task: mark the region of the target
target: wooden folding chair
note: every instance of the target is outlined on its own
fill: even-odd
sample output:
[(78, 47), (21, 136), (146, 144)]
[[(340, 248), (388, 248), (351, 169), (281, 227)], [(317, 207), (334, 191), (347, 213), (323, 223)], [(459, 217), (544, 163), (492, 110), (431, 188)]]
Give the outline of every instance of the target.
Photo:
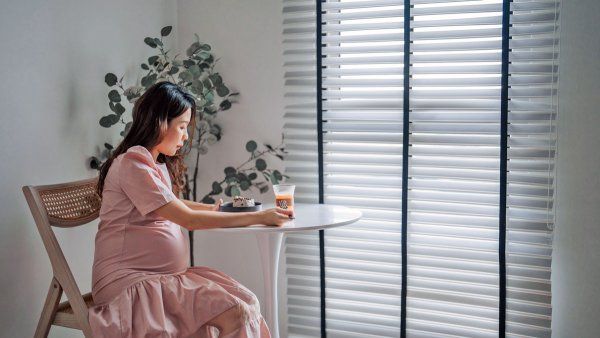
[[(51, 226), (70, 228), (79, 226), (95, 220), (98, 216), (101, 203), (100, 198), (96, 192), (97, 178), (59, 184), (36, 186), (23, 186), (23, 191), (51, 262), (53, 272), (53, 276), (34, 337), (47, 337), (51, 326), (55, 325), (82, 330), (85, 337), (92, 337), (91, 329), (88, 320), (88, 308), (93, 306), (92, 293), (81, 294)], [(59, 304), (63, 291), (65, 292), (68, 300)]]

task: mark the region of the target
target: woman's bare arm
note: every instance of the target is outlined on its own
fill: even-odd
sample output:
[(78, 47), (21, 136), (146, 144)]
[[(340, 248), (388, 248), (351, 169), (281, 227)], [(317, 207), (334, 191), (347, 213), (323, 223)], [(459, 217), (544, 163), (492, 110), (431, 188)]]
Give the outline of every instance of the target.
[(294, 215), (291, 211), (278, 208), (274, 208), (257, 212), (244, 212), (234, 213), (218, 212), (203, 210), (194, 210), (188, 207), (185, 203), (178, 199), (176, 199), (155, 210), (158, 215), (179, 225), (189, 230), (197, 230), (214, 228), (235, 227), (246, 226), (256, 224), (260, 224), (280, 226), (289, 221), (289, 217)]
[(180, 199), (186, 206), (193, 210), (206, 210), (211, 211), (209, 210), (214, 210), (215, 204), (207, 204), (188, 200), (182, 199)]

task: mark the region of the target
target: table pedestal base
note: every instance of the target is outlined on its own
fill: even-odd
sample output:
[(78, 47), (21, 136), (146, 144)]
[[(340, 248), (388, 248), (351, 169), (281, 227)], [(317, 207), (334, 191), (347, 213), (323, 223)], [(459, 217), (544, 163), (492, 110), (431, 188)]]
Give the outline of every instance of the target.
[(279, 338), (278, 315), (278, 293), (277, 284), (278, 274), (279, 258), (283, 235), (283, 232), (264, 232), (255, 234), (260, 252), (262, 270), (264, 283), (265, 307), (264, 305), (266, 315), (265, 319), (270, 330), (272, 338)]

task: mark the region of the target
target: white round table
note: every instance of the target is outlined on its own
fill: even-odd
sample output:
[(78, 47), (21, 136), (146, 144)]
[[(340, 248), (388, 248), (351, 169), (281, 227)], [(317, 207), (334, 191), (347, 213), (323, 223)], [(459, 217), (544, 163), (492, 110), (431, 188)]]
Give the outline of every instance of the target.
[[(256, 237), (261, 257), (261, 263), (264, 281), (266, 323), (270, 327), (272, 338), (279, 338), (277, 287), (277, 274), (279, 262), (279, 256), (283, 235), (289, 232), (320, 230), (346, 225), (357, 221), (362, 217), (362, 213), (347, 207), (321, 204), (307, 204), (297, 203), (294, 207), (294, 218), (281, 227), (267, 226), (259, 224), (243, 227), (219, 228), (208, 229), (202, 231), (209, 231), (239, 233), (253, 233)], [(274, 204), (264, 204), (263, 210), (274, 207)]]

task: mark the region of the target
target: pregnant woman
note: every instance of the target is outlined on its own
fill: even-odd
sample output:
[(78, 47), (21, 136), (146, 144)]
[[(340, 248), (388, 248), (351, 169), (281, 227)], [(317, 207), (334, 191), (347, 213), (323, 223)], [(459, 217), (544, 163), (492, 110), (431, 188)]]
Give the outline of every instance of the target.
[(260, 313), (260, 307), (255, 295), (240, 283), (222, 272), (208, 267), (189, 267), (189, 248), (182, 231), (223, 227), (245, 226), (255, 224), (281, 226), (292, 216), (292, 212), (277, 208), (251, 213), (226, 213), (218, 211), (220, 203), (204, 204), (177, 198), (183, 186), (184, 156), (190, 149), (188, 129), (192, 140), (195, 127), (196, 106), (194, 98), (176, 85), (169, 82), (161, 82), (152, 86), (135, 102), (131, 127), (124, 139), (101, 168), (97, 190), (102, 199), (99, 225), (95, 240), (95, 250), (92, 277), (92, 293), (95, 305), (89, 311), (89, 320), (95, 337), (270, 337), (269, 329)]

